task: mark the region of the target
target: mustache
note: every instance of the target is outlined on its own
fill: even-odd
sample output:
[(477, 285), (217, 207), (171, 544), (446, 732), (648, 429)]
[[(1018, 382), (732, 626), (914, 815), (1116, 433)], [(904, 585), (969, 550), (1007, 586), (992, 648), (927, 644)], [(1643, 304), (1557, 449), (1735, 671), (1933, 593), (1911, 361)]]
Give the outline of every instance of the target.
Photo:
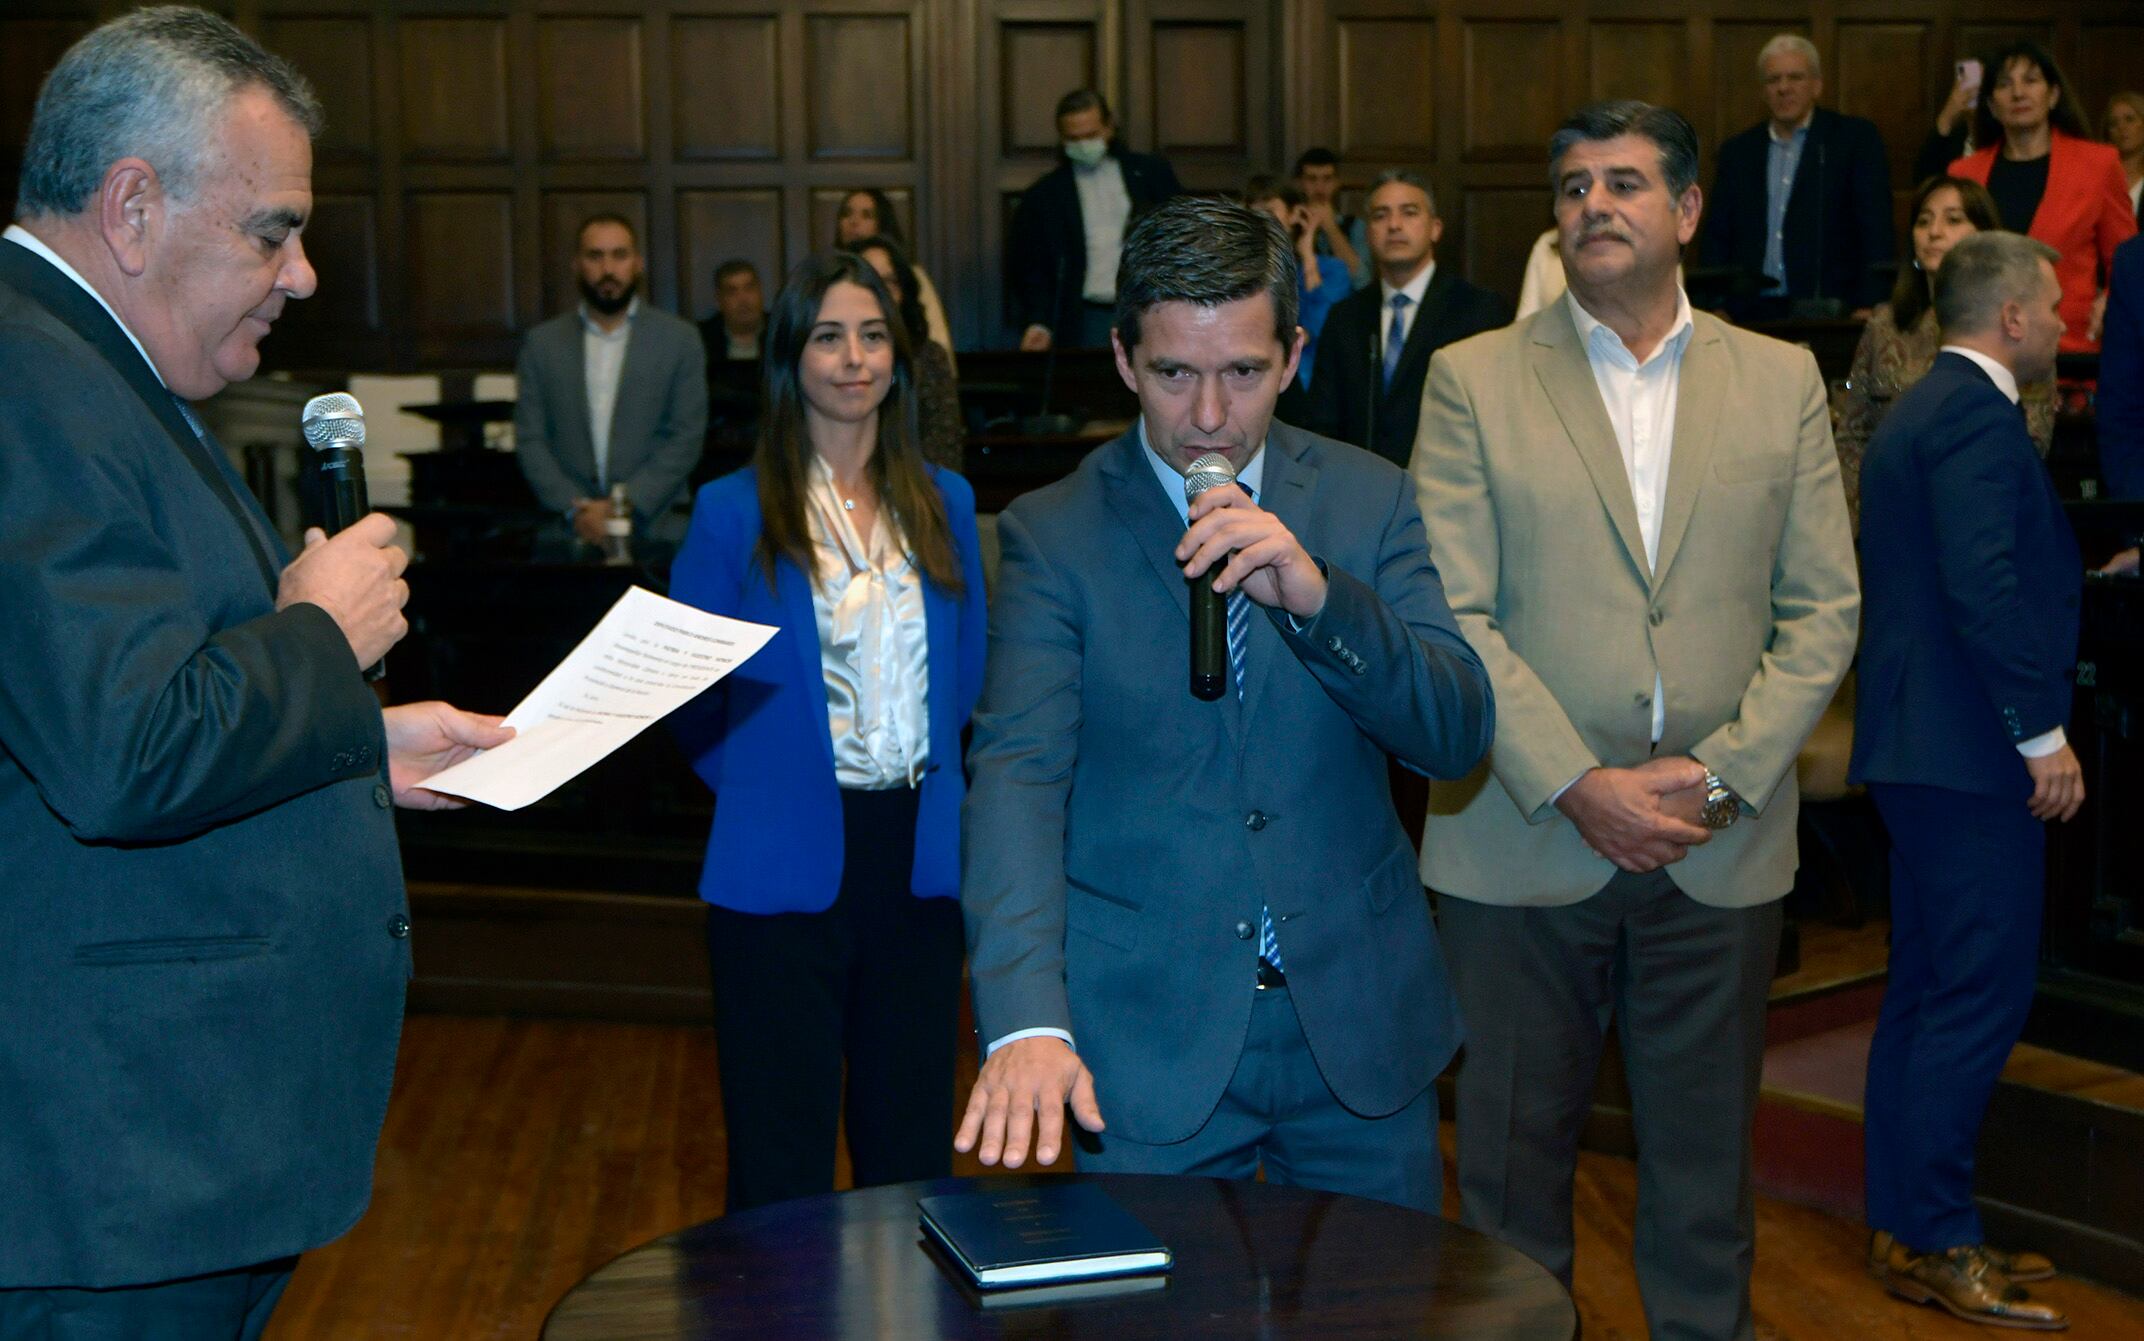
[(1612, 227), (1589, 229), (1578, 238), (1581, 246), (1594, 241), (1605, 240), (1613, 240), (1628, 244), (1631, 240), (1627, 235)]

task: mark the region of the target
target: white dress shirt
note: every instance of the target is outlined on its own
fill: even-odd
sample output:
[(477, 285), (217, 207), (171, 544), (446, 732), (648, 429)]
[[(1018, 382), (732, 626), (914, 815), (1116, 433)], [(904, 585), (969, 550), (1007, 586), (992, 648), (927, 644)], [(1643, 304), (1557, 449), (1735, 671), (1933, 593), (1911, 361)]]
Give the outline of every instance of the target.
[(1396, 289), (1379, 279), (1381, 305), (1378, 328), (1379, 352), (1382, 358), (1386, 338), (1389, 334), (1393, 315), (1391, 303), (1395, 294), (1404, 293), (1409, 300), (1400, 313), (1400, 341), (1403, 345), (1411, 333), (1413, 323), (1421, 308), (1426, 290), (1434, 276), (1436, 264), (1432, 258), (1406, 285)]
[[(1944, 345), (1938, 351), (1956, 354), (1970, 360), (1986, 372), (1997, 388), (2013, 404), (2019, 403), (2020, 393), (2014, 372), (1996, 360), (1977, 350), (1955, 345)], [(2027, 758), (2044, 757), (2058, 752), (2067, 745), (2065, 728), (2059, 724), (2051, 730), (2015, 745), (2019, 752)]]
[(817, 562), (811, 583), (837, 785), (849, 789), (878, 790), (917, 785), (928, 762), (928, 643), (921, 574), (907, 549), (892, 510), (883, 505), (868, 543), (858, 533), (825, 461), (814, 455), (807, 485), (806, 510)]
[(613, 330), (605, 331), (596, 323), (585, 303), (581, 308), (586, 397), (590, 412), (590, 430), (597, 481), (604, 490), (609, 486), (608, 453), (614, 412), (633, 324), (641, 302), (636, 294), (626, 308), (625, 317)]
[(141, 355), (161, 383), (168, 386), (154, 361), (110, 303), (65, 260), (32, 233), (18, 225), (10, 225), (0, 234), (0, 238), (16, 243), (43, 258), (94, 299), (108, 313)]
[(1120, 161), (1112, 154), (1091, 168), (1074, 164), (1073, 173), (1078, 194), (1085, 237), (1086, 259), (1082, 299), (1092, 302), (1113, 304), (1124, 236), (1132, 208)]

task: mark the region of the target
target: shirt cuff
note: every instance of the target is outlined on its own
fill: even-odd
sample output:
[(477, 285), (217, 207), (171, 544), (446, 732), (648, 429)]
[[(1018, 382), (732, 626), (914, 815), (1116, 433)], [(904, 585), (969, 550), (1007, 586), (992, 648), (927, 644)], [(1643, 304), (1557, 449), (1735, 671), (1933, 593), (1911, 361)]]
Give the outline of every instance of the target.
[(2067, 746), (2065, 729), (2059, 725), (2051, 730), (2033, 738), (2018, 743), (2016, 747), (2020, 754), (2028, 758), (2041, 758), (2057, 753)]
[(1076, 1044), (1069, 1033), (1060, 1029), (1049, 1027), (1038, 1027), (1011, 1032), (989, 1043), (984, 1054), (986, 1058), (1002, 1047), (1012, 1042), (1035, 1037), (1049, 1037), (1061, 1040), (1076, 1051)]
[(1567, 791), (1588, 772), (1593, 770), (1589, 767), (1573, 777), (1554, 792), (1549, 799), (1549, 805), (1554, 806)]

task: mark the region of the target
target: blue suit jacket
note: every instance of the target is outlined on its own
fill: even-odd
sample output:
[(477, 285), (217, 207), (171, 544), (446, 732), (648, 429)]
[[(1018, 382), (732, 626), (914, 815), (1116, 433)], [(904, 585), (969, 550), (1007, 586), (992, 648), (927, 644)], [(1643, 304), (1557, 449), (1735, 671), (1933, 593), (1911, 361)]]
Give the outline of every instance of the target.
[(2073, 534), (2019, 412), (1972, 360), (1943, 352), (1927, 375), (1900, 397), (1869, 444), (1863, 468), (1861, 536), (1864, 608), (1851, 780), (1920, 784), (2003, 797), (2027, 798), (2033, 786), (2017, 745), (2069, 721), (2083, 568)]
[(2109, 496), (2119, 499), (2144, 499), (2144, 237), (2130, 239), (2116, 250), (2103, 329), (2096, 409), (2101, 471)]
[[(672, 572), (671, 596), (713, 613), (774, 626), (779, 630), (756, 656), (689, 706), (674, 725), (694, 767), (718, 796), (699, 892), (710, 904), (753, 913), (825, 910), (834, 902), (843, 870), (844, 838), (816, 619), (807, 575), (785, 560), (778, 565), (776, 587), (771, 592), (755, 553), (762, 526), (755, 472), (747, 468), (707, 484), (698, 493), (687, 537)], [(929, 764), (921, 783), (911, 890), (920, 897), (956, 897), (959, 890), (958, 820), (964, 791), (960, 734), (980, 693), (984, 654), (985, 595), (971, 487), (957, 474), (930, 467), (945, 504), (965, 587), (956, 598), (926, 580), (923, 589), (927, 628)]]

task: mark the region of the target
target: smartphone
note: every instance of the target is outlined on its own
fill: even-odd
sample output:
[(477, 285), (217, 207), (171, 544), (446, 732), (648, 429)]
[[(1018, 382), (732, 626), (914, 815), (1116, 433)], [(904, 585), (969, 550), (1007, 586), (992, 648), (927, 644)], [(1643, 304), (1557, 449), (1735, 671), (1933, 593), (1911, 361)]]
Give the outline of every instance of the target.
[(1957, 61), (1955, 68), (1959, 87), (1976, 95), (1983, 82), (1983, 63), (1975, 58)]

